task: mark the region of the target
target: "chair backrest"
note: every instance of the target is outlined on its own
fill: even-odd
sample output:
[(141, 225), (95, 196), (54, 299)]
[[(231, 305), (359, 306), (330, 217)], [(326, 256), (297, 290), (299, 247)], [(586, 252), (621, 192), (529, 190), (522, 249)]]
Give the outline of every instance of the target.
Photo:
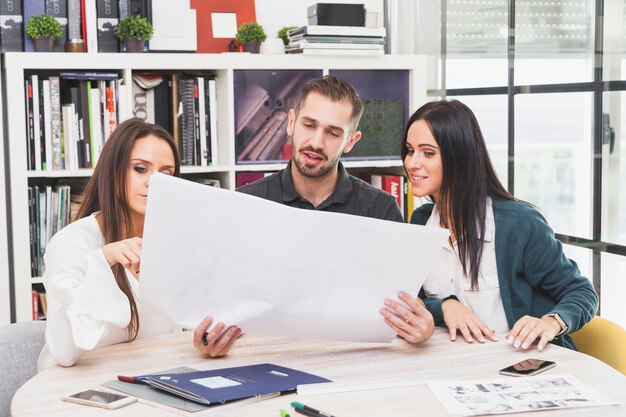
[(621, 327), (612, 321), (596, 316), (581, 329), (571, 335), (579, 351), (585, 353), (598, 359), (611, 366), (626, 376), (626, 331)]
[(12, 397), (20, 386), (36, 374), (39, 355), (45, 343), (45, 321), (32, 321), (8, 325), (0, 328), (0, 417), (9, 417)]

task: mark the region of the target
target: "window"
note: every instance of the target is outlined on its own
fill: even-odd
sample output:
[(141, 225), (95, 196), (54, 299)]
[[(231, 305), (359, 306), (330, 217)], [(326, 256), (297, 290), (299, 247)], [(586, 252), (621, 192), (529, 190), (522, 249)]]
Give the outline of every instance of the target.
[[(432, 59), (436, 63), (437, 85), (429, 84), (431, 96), (460, 99), (475, 111), (499, 177), (515, 196), (535, 204), (542, 210), (564, 246), (566, 255), (575, 260), (585, 275), (592, 279), (601, 299), (600, 315), (626, 326), (626, 276), (622, 272), (626, 263), (626, 0), (566, 0), (560, 1), (524, 0), (440, 0), (438, 8), (432, 7), (427, 0), (422, 0), (416, 14), (419, 21), (440, 22), (439, 56)], [(425, 35), (416, 29), (418, 53), (432, 54), (432, 49), (419, 49)]]

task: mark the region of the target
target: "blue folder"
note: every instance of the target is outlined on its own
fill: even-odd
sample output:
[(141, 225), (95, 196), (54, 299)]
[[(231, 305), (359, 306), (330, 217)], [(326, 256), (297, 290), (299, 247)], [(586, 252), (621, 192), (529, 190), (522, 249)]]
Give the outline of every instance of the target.
[(311, 374), (272, 364), (267, 363), (261, 364), (202, 371), (154, 375), (146, 375), (141, 377), (144, 382), (154, 387), (202, 404), (211, 405), (224, 403), (230, 401), (276, 393), (285, 393), (295, 391), (298, 385), (315, 383), (330, 382), (330, 380)]

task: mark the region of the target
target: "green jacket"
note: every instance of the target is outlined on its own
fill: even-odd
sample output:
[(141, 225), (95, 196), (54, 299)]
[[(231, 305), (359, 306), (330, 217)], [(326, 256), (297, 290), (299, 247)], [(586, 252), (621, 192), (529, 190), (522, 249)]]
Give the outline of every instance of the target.
[[(581, 328), (595, 316), (598, 305), (598, 298), (590, 281), (581, 274), (575, 262), (569, 259), (563, 254), (561, 242), (554, 237), (554, 233), (537, 209), (525, 202), (493, 199), (492, 203), (494, 213), (496, 262), (501, 296), (508, 324), (512, 328), (516, 321), (525, 315), (539, 317), (552, 312), (558, 313), (568, 326), (566, 334), (554, 339), (552, 343), (572, 349), (576, 349), (571, 337), (567, 335)], [(428, 297), (424, 300), (428, 309), (433, 315), (436, 325), (445, 326), (441, 305), (441, 299), (437, 297)], [(422, 225), (426, 223), (432, 212), (434, 204), (427, 204), (416, 209), (411, 217), (411, 223)]]

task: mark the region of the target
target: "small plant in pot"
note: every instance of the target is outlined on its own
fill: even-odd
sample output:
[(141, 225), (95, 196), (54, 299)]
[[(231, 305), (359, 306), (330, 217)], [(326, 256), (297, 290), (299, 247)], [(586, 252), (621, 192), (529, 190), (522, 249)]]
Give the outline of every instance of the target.
[(282, 39), (283, 42), (286, 47), (289, 43), (289, 41), (288, 34), (289, 30), (294, 29), (297, 27), (295, 26), (285, 26), (280, 29), (277, 34), (278, 38)]
[(150, 40), (153, 35), (153, 28), (150, 22), (146, 18), (138, 16), (127, 16), (121, 20), (115, 30), (116, 36), (121, 40), (125, 41), (128, 52), (142, 52), (145, 41)]
[(266, 35), (264, 30), (262, 26), (257, 23), (246, 23), (239, 27), (236, 35), (236, 39), (243, 45), (244, 52), (259, 53), (261, 43), (266, 39)]
[(53, 16), (45, 14), (41, 15), (33, 15), (27, 23), (25, 28), (27, 35), (33, 39), (36, 52), (51, 52), (53, 49), (54, 40), (62, 38), (62, 30), (60, 25)]

